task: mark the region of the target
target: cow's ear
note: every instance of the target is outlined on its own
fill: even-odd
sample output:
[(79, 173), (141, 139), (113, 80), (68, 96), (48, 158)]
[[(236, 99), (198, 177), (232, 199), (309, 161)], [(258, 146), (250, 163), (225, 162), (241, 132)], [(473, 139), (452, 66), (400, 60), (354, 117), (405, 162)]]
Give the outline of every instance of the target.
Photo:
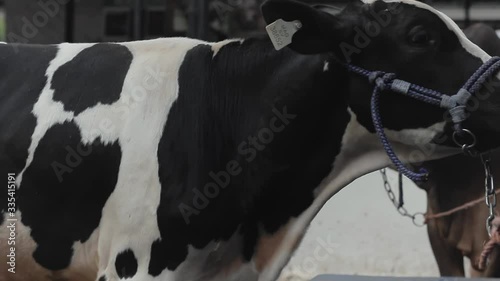
[(264, 19), (268, 25), (280, 19), (289, 22), (300, 20), (301, 28), (293, 35), (292, 42), (289, 47), (297, 52), (304, 54), (314, 54), (330, 52), (336, 52), (344, 37), (345, 29), (342, 23), (338, 17), (330, 14), (306, 4), (289, 0), (269, 0), (261, 6)]

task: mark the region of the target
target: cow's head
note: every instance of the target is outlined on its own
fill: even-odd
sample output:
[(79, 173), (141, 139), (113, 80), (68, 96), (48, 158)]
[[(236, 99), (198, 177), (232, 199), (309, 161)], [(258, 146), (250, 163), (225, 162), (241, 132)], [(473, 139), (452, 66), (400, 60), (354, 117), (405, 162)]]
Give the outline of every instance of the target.
[[(263, 13), (268, 24), (280, 18), (286, 21), (300, 20), (302, 26), (295, 34), (289, 47), (297, 52), (304, 54), (331, 53), (338, 62), (356, 65), (366, 69), (395, 73), (400, 79), (451, 95), (455, 95), (470, 77), (490, 56), (467, 39), (463, 33), (451, 19), (427, 5), (413, 0), (375, 0), (355, 1), (336, 14), (328, 13), (322, 9), (301, 3), (287, 0), (270, 0), (263, 5)], [(450, 146), (455, 146), (452, 140), (451, 122), (443, 123), (447, 119), (445, 110), (436, 106), (430, 105), (399, 94), (384, 92), (381, 101), (381, 114), (385, 127), (395, 132), (389, 135), (393, 140), (411, 145), (412, 140), (406, 129), (420, 129), (428, 136), (433, 135), (434, 142), (439, 135), (439, 143)], [(473, 99), (468, 107), (469, 119), (464, 123), (464, 127), (474, 132), (478, 139), (478, 148), (483, 151), (500, 145), (500, 84), (493, 81), (478, 97)], [(351, 73), (348, 83), (350, 91), (349, 104), (361, 124), (369, 130), (373, 131), (370, 112), (370, 102), (373, 86), (363, 77)]]

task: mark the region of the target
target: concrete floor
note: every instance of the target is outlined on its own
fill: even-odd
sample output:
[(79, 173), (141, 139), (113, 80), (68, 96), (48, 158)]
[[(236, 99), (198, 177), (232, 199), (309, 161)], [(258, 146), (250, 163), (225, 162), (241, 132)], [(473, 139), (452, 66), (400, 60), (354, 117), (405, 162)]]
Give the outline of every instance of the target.
[[(383, 187), (381, 178), (379, 173), (374, 173), (359, 179), (344, 189), (330, 200), (314, 220), (303, 242), (282, 275), (280, 281), (303, 281), (311, 279), (319, 274), (329, 273), (336, 274), (383, 276), (422, 276), (431, 277), (439, 274), (429, 243), (425, 227), (419, 228), (413, 225), (411, 220), (400, 216), (388, 199)], [(410, 212), (420, 212), (425, 211), (426, 205), (425, 193), (410, 182), (405, 183), (405, 193), (407, 208)], [(331, 251), (327, 259), (315, 257), (314, 250), (324, 245), (321, 241), (325, 241)], [(397, 174), (390, 170), (389, 177), (395, 187), (397, 183)]]

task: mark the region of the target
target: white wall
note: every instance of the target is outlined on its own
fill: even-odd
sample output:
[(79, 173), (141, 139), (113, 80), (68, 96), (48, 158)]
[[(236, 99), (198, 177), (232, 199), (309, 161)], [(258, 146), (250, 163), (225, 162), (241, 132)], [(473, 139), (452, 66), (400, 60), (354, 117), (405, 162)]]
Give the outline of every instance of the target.
[[(288, 266), (282, 274), (281, 281), (296, 281), (309, 280), (316, 275), (325, 273), (382, 276), (438, 276), (438, 270), (432, 254), (425, 227), (421, 228), (414, 226), (411, 220), (400, 216), (390, 202), (384, 190), (379, 172), (361, 178), (345, 188), (328, 202), (313, 222), (304, 240)], [(413, 183), (406, 181), (405, 186), (406, 207), (411, 211), (418, 212), (425, 212), (426, 205), (425, 192), (420, 190)], [(397, 174), (389, 170), (389, 177), (393, 185), (397, 190)]]

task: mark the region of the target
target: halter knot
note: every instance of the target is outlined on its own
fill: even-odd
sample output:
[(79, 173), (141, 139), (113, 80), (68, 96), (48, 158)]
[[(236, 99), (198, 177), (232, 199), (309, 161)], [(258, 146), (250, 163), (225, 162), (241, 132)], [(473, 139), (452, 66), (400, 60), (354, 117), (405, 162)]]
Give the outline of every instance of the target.
[(454, 124), (459, 124), (463, 122), (467, 119), (466, 105), (472, 96), (472, 94), (466, 89), (463, 88), (458, 91), (458, 93), (452, 96), (448, 96), (444, 95), (442, 98), (440, 105), (443, 108), (448, 109), (452, 120)]
[(387, 73), (379, 71), (375, 71), (370, 74), (369, 79), (370, 83), (375, 84), (380, 90), (384, 91), (390, 89), (396, 77), (396, 74), (392, 73)]
[(441, 103), (441, 107), (449, 110), (458, 106), (465, 106), (472, 96), (472, 94), (467, 90), (463, 88), (461, 88), (458, 92), (458, 93), (452, 96), (448, 96), (444, 95), (442, 98)]
[(368, 79), (370, 84), (375, 84), (377, 79), (378, 79), (384, 76), (387, 73), (380, 71), (374, 71), (369, 74)]

